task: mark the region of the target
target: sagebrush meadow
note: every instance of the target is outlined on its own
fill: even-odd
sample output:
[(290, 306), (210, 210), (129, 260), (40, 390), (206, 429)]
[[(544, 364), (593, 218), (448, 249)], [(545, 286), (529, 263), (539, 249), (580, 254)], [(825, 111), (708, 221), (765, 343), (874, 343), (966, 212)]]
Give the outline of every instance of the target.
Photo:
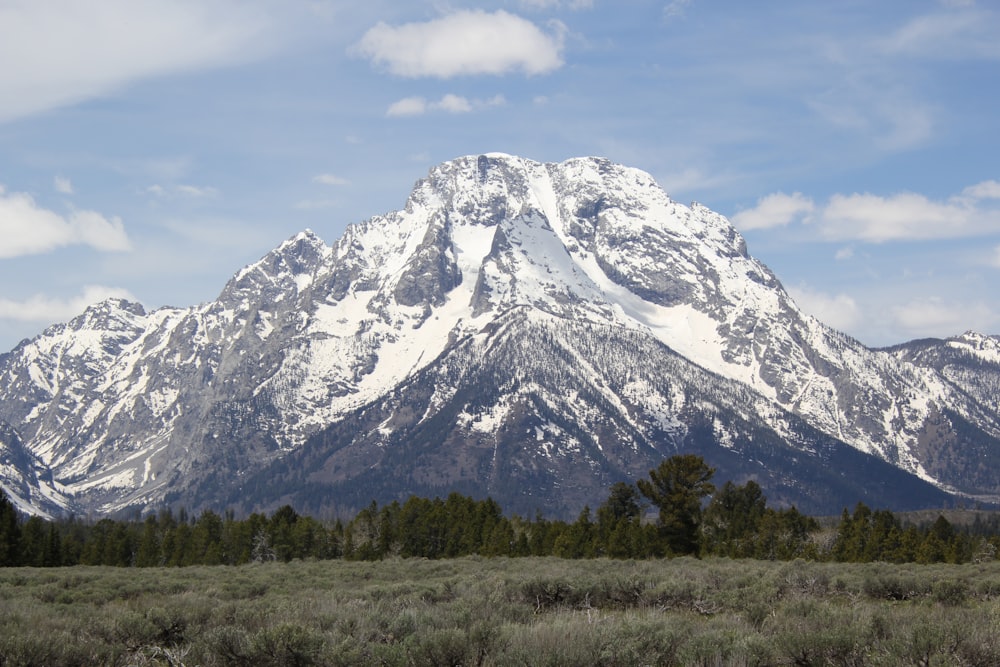
[(443, 665), (987, 665), (1000, 663), (1000, 564), (950, 565), (845, 564), (684, 558), (644, 561), (478, 558), (446, 560), (392, 559), (377, 562), (307, 561), (212, 567), (129, 569), (100, 567), (0, 570), (0, 651), (4, 665)]

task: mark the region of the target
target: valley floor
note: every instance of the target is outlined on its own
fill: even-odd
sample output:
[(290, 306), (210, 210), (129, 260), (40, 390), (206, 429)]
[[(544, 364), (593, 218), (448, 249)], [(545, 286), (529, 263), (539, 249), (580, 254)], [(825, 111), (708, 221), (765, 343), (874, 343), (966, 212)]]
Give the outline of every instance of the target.
[(981, 665), (1000, 664), (1000, 563), (956, 565), (851, 564), (684, 558), (640, 561), (480, 558), (448, 560), (392, 559), (377, 562), (299, 561), (227, 567), (151, 568), (0, 568), (0, 665), (484, 665)]

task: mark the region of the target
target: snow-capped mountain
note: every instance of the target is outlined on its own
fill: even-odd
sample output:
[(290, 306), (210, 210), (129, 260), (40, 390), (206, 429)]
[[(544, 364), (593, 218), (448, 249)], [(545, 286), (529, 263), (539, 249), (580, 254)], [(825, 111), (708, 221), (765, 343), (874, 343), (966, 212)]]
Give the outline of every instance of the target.
[(759, 479), (772, 500), (828, 512), (860, 500), (899, 508), (945, 502), (946, 491), (993, 501), (1000, 494), (993, 458), (1000, 449), (995, 338), (965, 336), (981, 355), (959, 363), (913, 349), (871, 350), (802, 313), (767, 268), (748, 255), (743, 239), (725, 218), (697, 204), (688, 207), (672, 201), (648, 174), (591, 157), (550, 165), (493, 153), (443, 163), (417, 184), (402, 210), (351, 226), (332, 247), (305, 231), (234, 275), (215, 302), (148, 313), (139, 305), (113, 299), (93, 307), (68, 324), (55, 326), (0, 358), (0, 414), (45, 472), (47, 496), (86, 511), (102, 513), (166, 503), (250, 509), (291, 501), (314, 510), (346, 509), (410, 494), (490, 493), (506, 507), (573, 512), (602, 500), (611, 482), (638, 477), (676, 451), (698, 451), (719, 468), (719, 479)]

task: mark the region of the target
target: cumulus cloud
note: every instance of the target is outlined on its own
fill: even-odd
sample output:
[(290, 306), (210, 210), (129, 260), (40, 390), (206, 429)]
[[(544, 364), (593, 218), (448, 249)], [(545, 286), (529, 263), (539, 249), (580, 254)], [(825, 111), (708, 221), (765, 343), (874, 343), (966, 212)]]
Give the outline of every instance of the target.
[(855, 328), (862, 320), (861, 310), (853, 298), (845, 294), (831, 295), (803, 286), (789, 288), (788, 292), (803, 311), (812, 315), (824, 323), (840, 331), (849, 331)]
[(562, 52), (565, 26), (555, 22), (553, 33), (547, 33), (530, 21), (502, 10), (493, 13), (477, 10), (456, 12), (431, 21), (392, 26), (381, 22), (369, 30), (355, 48), (357, 52), (394, 74), (406, 77), (427, 77), (450, 78), (455, 76), (484, 74), (499, 75), (514, 71), (532, 75), (548, 73), (562, 66)]
[(426, 113), (428, 106), (427, 100), (424, 97), (414, 96), (401, 99), (391, 104), (387, 110), (386, 115), (392, 117), (397, 117), (419, 115)]
[(776, 193), (760, 199), (756, 207), (739, 212), (732, 216), (733, 223), (742, 230), (774, 228), (798, 221), (809, 224), (826, 240), (841, 241), (855, 240), (871, 243), (879, 243), (896, 240), (925, 240), (976, 236), (1000, 231), (1000, 209), (994, 200), (1000, 200), (1000, 183), (991, 180), (967, 187), (960, 194), (944, 200), (933, 200), (921, 194), (906, 192), (884, 197), (868, 193), (835, 194), (821, 207), (799, 192), (792, 195)]
[(429, 101), (423, 97), (417, 96), (404, 98), (390, 105), (385, 114), (390, 117), (397, 117), (421, 115), (433, 111), (441, 111), (449, 113), (466, 113), (491, 107), (500, 106), (507, 102), (501, 94), (486, 100), (470, 100), (464, 97), (452, 94), (447, 94), (437, 101)]
[(787, 225), (794, 221), (803, 219), (813, 212), (815, 207), (811, 199), (798, 192), (789, 195), (780, 192), (768, 195), (758, 200), (757, 204), (754, 208), (741, 211), (734, 215), (732, 219), (733, 223), (742, 230), (763, 229)]
[(906, 239), (912, 240), (963, 235), (961, 228), (967, 223), (967, 210), (944, 203), (933, 202), (923, 195), (912, 193), (903, 193), (888, 197), (867, 194), (833, 195), (822, 212), (823, 236), (835, 239), (855, 239), (877, 243), (891, 240)]
[(147, 77), (247, 60), (262, 52), (266, 41), (260, 37), (269, 24), (261, 9), (262, 5), (234, 0), (105, 0), (95, 3), (66, 0), (20, 1), (0, 3), (0, 62), (8, 64), (0, 69), (0, 122), (72, 104), (110, 93), (125, 85)]
[(464, 113), (472, 111), (472, 105), (466, 98), (452, 94), (447, 94), (437, 103), (437, 107), (450, 113)]
[(65, 216), (39, 206), (30, 195), (22, 193), (6, 193), (0, 188), (0, 238), (4, 239), (0, 247), (0, 258), (7, 258), (44, 253), (63, 246), (82, 244), (104, 251), (123, 251), (131, 249), (130, 243), (120, 219), (116, 217), (108, 218), (97, 212), (84, 210), (74, 210)]
[(84, 286), (82, 294), (66, 299), (53, 298), (43, 295), (35, 295), (22, 301), (0, 298), (0, 318), (28, 322), (40, 322), (47, 323), (68, 320), (80, 314), (89, 306), (110, 298), (136, 299), (126, 289), (96, 285)]

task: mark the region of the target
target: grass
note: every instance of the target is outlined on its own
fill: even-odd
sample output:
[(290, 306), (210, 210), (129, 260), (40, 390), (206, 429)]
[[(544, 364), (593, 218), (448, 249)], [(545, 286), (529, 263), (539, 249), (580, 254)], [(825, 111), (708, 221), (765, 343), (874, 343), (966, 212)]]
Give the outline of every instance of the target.
[(450, 560), (327, 561), (161, 569), (88, 568), (0, 570), (0, 665), (803, 665), (1000, 665), (1000, 563), (934, 566), (675, 559), (655, 561), (568, 561), (556, 559), (471, 559)]

